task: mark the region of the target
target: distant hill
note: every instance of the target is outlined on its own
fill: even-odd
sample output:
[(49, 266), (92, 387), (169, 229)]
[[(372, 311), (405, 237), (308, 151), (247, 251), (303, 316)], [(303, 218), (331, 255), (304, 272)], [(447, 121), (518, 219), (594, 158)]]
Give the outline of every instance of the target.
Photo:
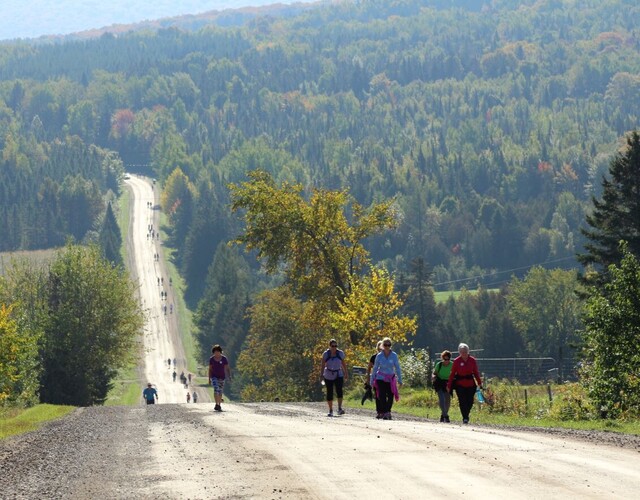
[(70, 0), (60, 0), (56, 2), (45, 0), (6, 0), (0, 3), (0, 40), (10, 40), (20, 38), (37, 38), (42, 37), (46, 39), (63, 37), (82, 38), (97, 36), (105, 32), (123, 32), (140, 29), (175, 27), (186, 29), (196, 29), (207, 23), (214, 23), (226, 26), (240, 24), (256, 16), (258, 12), (279, 15), (308, 8), (307, 2), (302, 3), (289, 0), (276, 1), (272, 0), (183, 0), (179, 1), (159, 0), (152, 2), (141, 0), (114, 0), (107, 2), (93, 0), (80, 3)]

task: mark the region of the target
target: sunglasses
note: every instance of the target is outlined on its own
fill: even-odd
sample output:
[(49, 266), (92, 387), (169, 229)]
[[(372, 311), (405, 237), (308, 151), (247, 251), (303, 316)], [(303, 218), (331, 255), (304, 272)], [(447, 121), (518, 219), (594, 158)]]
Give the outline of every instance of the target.
[(384, 343), (383, 346), (386, 347), (391, 347), (391, 344), (389, 343)]
[(332, 347), (337, 347), (337, 344), (330, 344), (330, 347), (334, 348)]

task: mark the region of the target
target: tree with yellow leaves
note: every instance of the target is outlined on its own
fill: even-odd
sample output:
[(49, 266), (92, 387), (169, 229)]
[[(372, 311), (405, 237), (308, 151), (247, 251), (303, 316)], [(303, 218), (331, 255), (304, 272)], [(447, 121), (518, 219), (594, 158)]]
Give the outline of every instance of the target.
[[(415, 320), (400, 315), (402, 299), (393, 289), (393, 280), (386, 272), (371, 267), (369, 253), (362, 242), (367, 238), (395, 225), (392, 201), (385, 201), (366, 208), (354, 201), (347, 192), (315, 189), (305, 199), (303, 186), (285, 183), (278, 187), (271, 176), (262, 170), (249, 173), (250, 181), (230, 186), (233, 211), (244, 211), (245, 232), (236, 239), (249, 250), (255, 250), (269, 273), (284, 272), (287, 287), (280, 292), (304, 303), (299, 316), (295, 321), (295, 329), (289, 321), (290, 336), (270, 333), (269, 321), (257, 321), (256, 313), (263, 319), (270, 307), (281, 303), (283, 296), (272, 296), (252, 311), (252, 327), (241, 360), (242, 367), (250, 373), (255, 368), (251, 391), (254, 397), (267, 387), (266, 372), (256, 369), (265, 350), (260, 348), (265, 339), (271, 339), (270, 348), (276, 351), (293, 348), (294, 359), (302, 359), (308, 372), (308, 377), (289, 377), (289, 373), (280, 371), (281, 376), (305, 388), (310, 397), (317, 393), (320, 355), (330, 337), (336, 337), (347, 354), (347, 363), (358, 360), (374, 349), (376, 340), (388, 336), (400, 343), (415, 333)], [(300, 393), (289, 384), (287, 397)], [(278, 387), (269, 387), (268, 392), (278, 391)], [(291, 371), (286, 365), (281, 369)]]

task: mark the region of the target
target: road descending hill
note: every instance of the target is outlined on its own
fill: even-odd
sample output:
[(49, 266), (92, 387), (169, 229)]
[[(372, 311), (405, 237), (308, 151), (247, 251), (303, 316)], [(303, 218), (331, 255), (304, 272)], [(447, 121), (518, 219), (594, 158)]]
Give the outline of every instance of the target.
[[(640, 449), (640, 437), (608, 433), (549, 430), (528, 431), (484, 426), (436, 423), (422, 418), (396, 416), (392, 421), (375, 420), (373, 410), (348, 408), (345, 416), (327, 418), (323, 403), (297, 404), (274, 403), (224, 404), (222, 413), (214, 412), (212, 403), (186, 404), (184, 388), (171, 380), (167, 359), (177, 358), (179, 372), (185, 367), (184, 354), (176, 334), (175, 313), (164, 313), (164, 305), (171, 304), (173, 295), (158, 254), (162, 252), (159, 240), (153, 238), (158, 222), (154, 193), (149, 181), (132, 176), (127, 182), (133, 192), (131, 236), (133, 270), (149, 318), (144, 337), (146, 378), (158, 386), (161, 404), (148, 406), (80, 408), (64, 419), (47, 424), (42, 430), (0, 442), (0, 498), (144, 499), (281, 498), (301, 499), (312, 498), (330, 499), (505, 498), (513, 499), (552, 498), (613, 498), (630, 496), (640, 490), (640, 473), (637, 466)], [(168, 291), (166, 301), (160, 291)]]
[[(163, 248), (159, 235), (159, 209), (153, 185), (149, 180), (131, 175), (126, 181), (131, 190), (131, 220), (128, 244), (133, 278), (140, 284), (139, 292), (147, 317), (144, 335), (144, 371), (147, 381), (153, 384), (159, 392), (159, 403), (179, 403), (186, 402), (186, 394), (196, 389), (195, 384), (191, 384), (187, 390), (179, 381), (179, 375), (184, 372), (186, 377), (189, 373), (181, 340), (178, 334), (177, 319), (177, 310), (175, 306), (175, 291), (170, 282), (162, 257)], [(208, 393), (199, 389), (198, 394), (202, 402), (210, 400)], [(178, 375), (178, 380), (174, 382), (172, 376), (174, 369)]]

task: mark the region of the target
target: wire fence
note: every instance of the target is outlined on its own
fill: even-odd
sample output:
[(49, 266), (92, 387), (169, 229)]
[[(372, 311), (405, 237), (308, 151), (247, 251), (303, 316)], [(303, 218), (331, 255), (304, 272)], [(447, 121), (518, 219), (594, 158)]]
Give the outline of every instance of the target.
[(578, 369), (578, 364), (575, 359), (564, 359), (561, 364), (555, 359), (551, 357), (545, 357), (519, 358), (516, 357), (512, 358), (476, 358), (481, 372), (484, 378), (497, 378), (515, 380), (522, 384), (533, 384), (542, 382), (577, 381)]

